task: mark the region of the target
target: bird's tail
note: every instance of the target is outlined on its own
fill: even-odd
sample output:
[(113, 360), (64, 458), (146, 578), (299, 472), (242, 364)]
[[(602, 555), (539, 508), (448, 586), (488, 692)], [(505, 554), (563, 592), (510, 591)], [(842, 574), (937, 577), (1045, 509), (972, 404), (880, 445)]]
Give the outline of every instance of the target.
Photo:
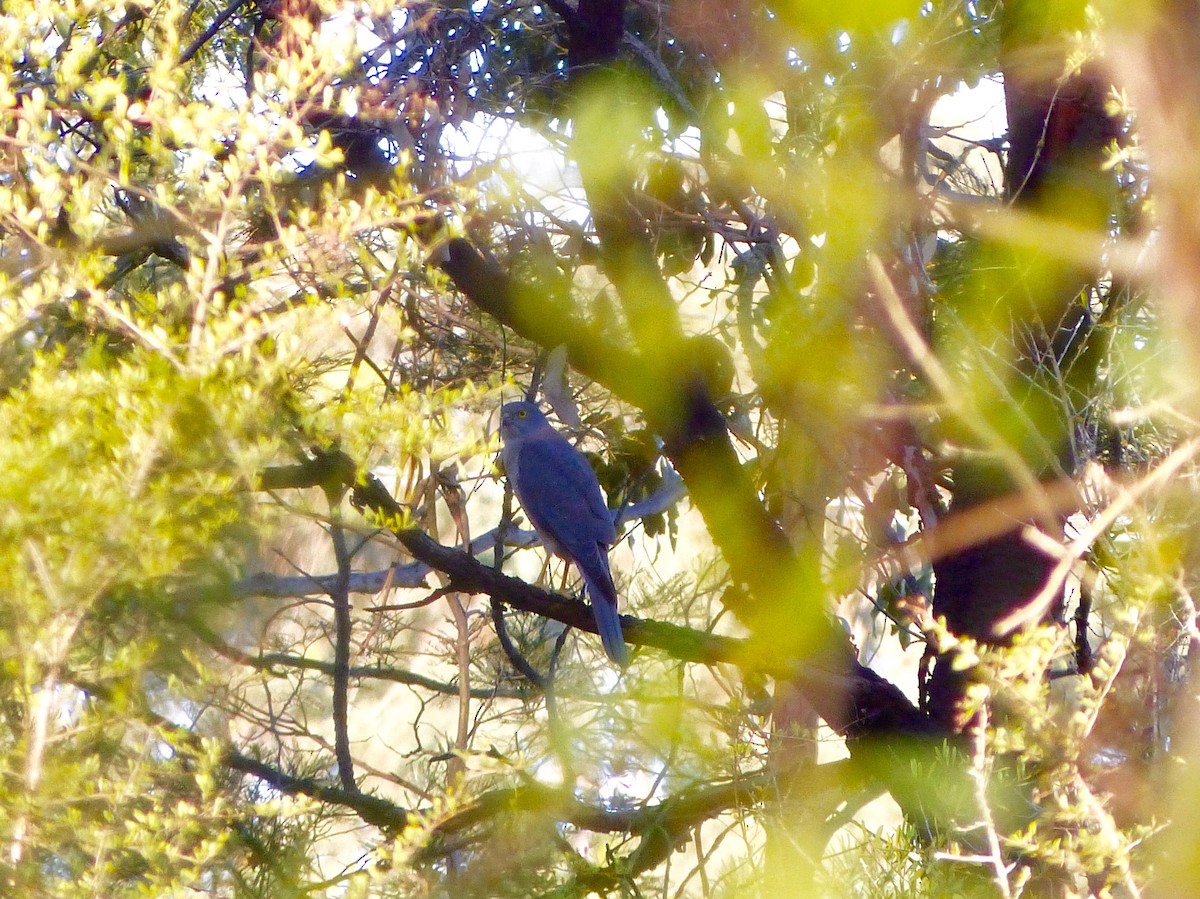
[(602, 597), (594, 597), (591, 601), (593, 612), (603, 647), (609, 659), (624, 669), (628, 664), (628, 652), (624, 639), (618, 612), (615, 606)]
[[(598, 548), (596, 559), (600, 562), (597, 570), (583, 570), (585, 584), (599, 635), (605, 652), (609, 659), (622, 668), (627, 667), (629, 659), (618, 612), (616, 589), (603, 551)], [(586, 569), (592, 569), (593, 565), (587, 565)]]

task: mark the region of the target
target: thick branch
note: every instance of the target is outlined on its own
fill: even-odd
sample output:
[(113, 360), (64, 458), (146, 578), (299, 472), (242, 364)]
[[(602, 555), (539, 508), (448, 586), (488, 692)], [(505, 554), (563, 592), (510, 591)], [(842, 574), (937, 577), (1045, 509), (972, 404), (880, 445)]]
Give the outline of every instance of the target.
[[(756, 771), (733, 780), (686, 789), (658, 803), (620, 809), (601, 808), (582, 802), (572, 792), (535, 783), (490, 791), (438, 825), (434, 839), (420, 855), (427, 860), (439, 858), (471, 841), (466, 833), (513, 812), (540, 814), (596, 833), (626, 833), (643, 837), (641, 842), (628, 858), (634, 874), (659, 865), (697, 825), (727, 812), (759, 805), (790, 787), (784, 782), (805, 778), (810, 792), (834, 787), (842, 797), (850, 791), (860, 791), (865, 801), (872, 793), (860, 767), (848, 759), (817, 767), (806, 767), (794, 777), (782, 777), (774, 770)], [(486, 839), (486, 832), (474, 835), (474, 840)]]
[(662, 837), (684, 834), (694, 826), (733, 808), (752, 806), (779, 788), (773, 772), (758, 772), (729, 782), (682, 791), (677, 795), (655, 804), (624, 809), (610, 809), (591, 805), (577, 798), (572, 791), (532, 782), (515, 787), (497, 789), (482, 795), (468, 806), (442, 822), (435, 831), (440, 839), (425, 849), (423, 856), (429, 860), (444, 853), (444, 839), (487, 823), (500, 816), (518, 812), (541, 814), (596, 833), (624, 833)]
[(356, 465), (350, 457), (337, 450), (326, 451), (314, 449), (311, 458), (293, 465), (268, 468), (259, 473), (257, 489), (264, 490), (300, 489), (318, 486), (325, 488), (335, 488), (352, 483), (356, 472)]
[(604, 384), (628, 402), (643, 409), (655, 407), (658, 390), (647, 378), (645, 366), (639, 356), (612, 340), (610, 336), (580, 317), (567, 298), (558, 297), (541, 286), (517, 282), (495, 259), (482, 253), (465, 238), (453, 238), (441, 249), (436, 262), (471, 303), (531, 341), (545, 347), (566, 346), (572, 367), (592, 379)]
[[(495, 571), (458, 549), (442, 545), (421, 531), (407, 530), (397, 532), (397, 537), (415, 557), (448, 576), (450, 588), (463, 593), (487, 594), (514, 608), (534, 613), (592, 633), (597, 632), (594, 618), (587, 603), (548, 591)], [(622, 625), (627, 643), (660, 648), (678, 660), (710, 664), (720, 662), (749, 664), (747, 641), (709, 634), (684, 627), (621, 615)]]

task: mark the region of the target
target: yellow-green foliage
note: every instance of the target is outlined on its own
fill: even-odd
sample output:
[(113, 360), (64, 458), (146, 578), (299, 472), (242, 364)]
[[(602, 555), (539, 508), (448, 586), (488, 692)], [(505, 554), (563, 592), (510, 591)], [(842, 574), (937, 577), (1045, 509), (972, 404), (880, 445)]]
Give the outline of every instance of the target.
[[(5, 3), (0, 16), (0, 689), (0, 831), (5, 842), (0, 889), (6, 895), (191, 895), (193, 890), (267, 892), (303, 882), (313, 820), (262, 802), (230, 805), (239, 783), (220, 762), (220, 743), (203, 746), (172, 727), (195, 727), (214, 686), (186, 622), (218, 621), (270, 515), (253, 488), (265, 465), (291, 462), (310, 445), (344, 444), (367, 464), (433, 454), (439, 462), (479, 442), (478, 430), (461, 425), (452, 434), (444, 410), (480, 393), (464, 381), (388, 399), (384, 384), (352, 376), (353, 344), (330, 338), (360, 324), (364, 298), (407, 266), (403, 235), (412, 216), (411, 196), (398, 180), (389, 190), (348, 186), (344, 177), (299, 184), (304, 166), (326, 170), (340, 159), (327, 134), (305, 135), (298, 114), (313, 102), (352, 103), (354, 89), (337, 87), (337, 77), (356, 57), (354, 28), (333, 31), (295, 57), (260, 61), (250, 93), (235, 68), (248, 46), (233, 30), (188, 64), (180, 57), (216, 13), (213, 4), (115, 2)], [(394, 314), (381, 324), (401, 348), (410, 336)], [(260, 812), (265, 823), (257, 836), (243, 822)], [(246, 858), (256, 859), (245, 883), (236, 872)]]

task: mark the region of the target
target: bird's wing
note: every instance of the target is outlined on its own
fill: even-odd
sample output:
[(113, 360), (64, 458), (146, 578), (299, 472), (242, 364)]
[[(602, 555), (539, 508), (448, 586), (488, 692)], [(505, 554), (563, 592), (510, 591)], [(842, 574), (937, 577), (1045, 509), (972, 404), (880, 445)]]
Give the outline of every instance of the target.
[(629, 663), (617, 608), (617, 595), (608, 564), (607, 553), (616, 536), (612, 518), (604, 502), (597, 479), (585, 457), (564, 438), (556, 436), (526, 441), (513, 447), (513, 464), (509, 466), (509, 475), (526, 514), (551, 550), (570, 559), (583, 576), (597, 626), (606, 654), (622, 668)]
[(595, 475), (585, 457), (563, 438), (556, 440), (528, 440), (520, 447), (513, 486), (532, 524), (566, 549), (591, 542), (611, 546), (616, 537), (611, 515), (604, 501)]

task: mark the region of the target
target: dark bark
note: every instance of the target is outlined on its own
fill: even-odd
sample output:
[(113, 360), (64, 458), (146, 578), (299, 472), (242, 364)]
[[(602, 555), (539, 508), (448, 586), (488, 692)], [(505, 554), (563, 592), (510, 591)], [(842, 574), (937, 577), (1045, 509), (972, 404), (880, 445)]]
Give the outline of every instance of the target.
[[(1082, 27), (1083, 4), (1006, 3), (1001, 55), (1009, 123), (1009, 153), (1004, 177), (1009, 205), (1097, 235), (1097, 248), (1105, 231), (1115, 192), (1115, 180), (1102, 170), (1105, 151), (1120, 129), (1104, 108), (1109, 83), (1095, 66), (1066, 76), (1067, 27)], [(981, 249), (1009, 275), (998, 284), (1008, 298), (1012, 333), (1020, 335), (1010, 348), (1023, 382), (1006, 403), (997, 401), (995, 414), (1020, 423), (1009, 427), (1008, 436), (1029, 471), (1044, 482), (1072, 472), (1082, 460), (1075, 457), (1075, 417), (1068, 411), (1073, 400), (1091, 395), (1100, 354), (1100, 343), (1091, 339), (1093, 321), (1080, 295), (1097, 273), (1054, 257), (1052, 246), (1030, 256), (996, 245)], [(935, 561), (934, 614), (945, 618), (950, 630), (989, 645), (1004, 645), (1012, 636), (998, 631), (996, 624), (1030, 602), (1045, 586), (1056, 561), (1020, 534), (1034, 519), (1016, 521), (1010, 529)], [(1006, 470), (993, 460), (967, 459), (954, 465), (952, 512), (962, 514), (1018, 489)], [(930, 714), (957, 731), (967, 723), (958, 706), (971, 677), (970, 671), (955, 671), (950, 657), (936, 662), (925, 692)], [(1042, 621), (1062, 621), (1061, 598), (1047, 609)], [(1047, 535), (1059, 540), (1060, 529)]]

